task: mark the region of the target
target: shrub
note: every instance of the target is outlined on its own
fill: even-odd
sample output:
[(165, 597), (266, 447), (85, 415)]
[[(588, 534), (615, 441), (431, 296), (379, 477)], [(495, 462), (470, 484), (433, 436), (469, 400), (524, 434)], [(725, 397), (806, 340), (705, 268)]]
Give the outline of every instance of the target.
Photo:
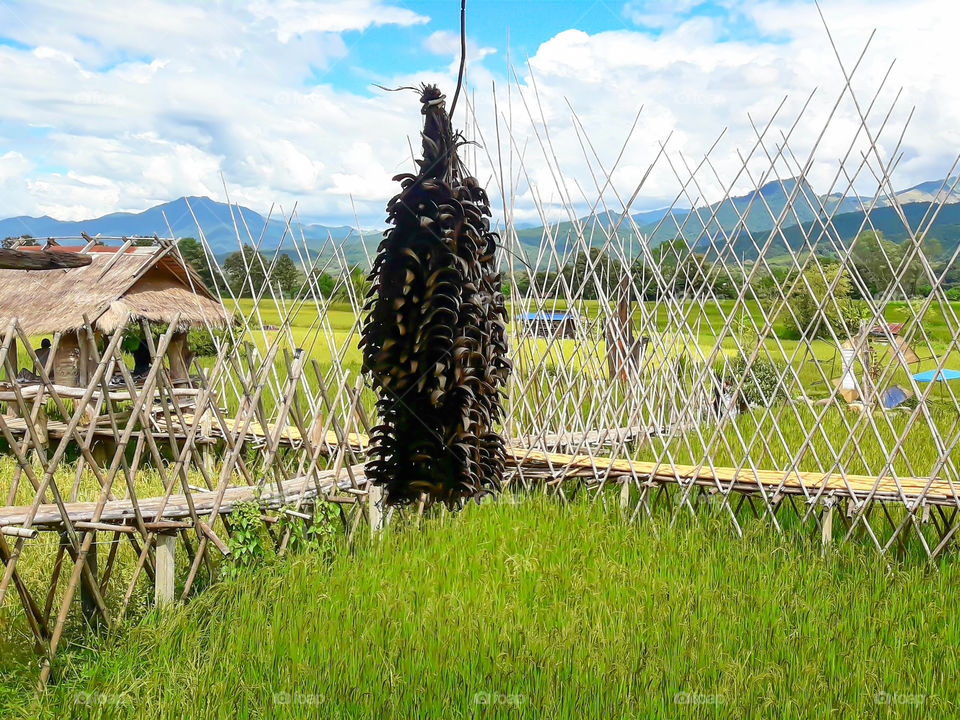
[(224, 575), (230, 577), (236, 577), (243, 571), (259, 565), (266, 556), (266, 550), (261, 533), (262, 524), (260, 508), (258, 501), (241, 501), (235, 505), (229, 516), (229, 520), (232, 531), (228, 545), (231, 552), (231, 561), (222, 566)]
[(786, 391), (783, 380), (785, 365), (773, 361), (759, 354), (748, 366), (748, 358), (744, 355), (739, 353), (726, 367), (726, 374), (725, 378), (735, 386), (743, 379), (740, 391), (743, 398), (748, 404), (756, 406), (768, 406), (782, 400), (786, 397)]
[(192, 350), (197, 357), (212, 357), (218, 355), (218, 346), (227, 349), (230, 342), (230, 337), (226, 330), (219, 330), (211, 331), (206, 328), (195, 327), (189, 330), (187, 338), (188, 347)]
[(313, 520), (306, 524), (301, 518), (281, 513), (278, 528), (282, 534), (288, 530), (290, 534), (287, 547), (291, 553), (306, 551), (317, 553), (325, 557), (332, 557), (335, 549), (339, 511), (333, 503), (322, 501), (316, 505)]

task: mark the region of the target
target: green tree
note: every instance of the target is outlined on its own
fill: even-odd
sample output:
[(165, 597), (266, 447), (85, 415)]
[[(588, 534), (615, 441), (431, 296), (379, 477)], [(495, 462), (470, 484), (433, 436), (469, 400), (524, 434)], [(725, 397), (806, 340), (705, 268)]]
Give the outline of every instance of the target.
[[(921, 288), (930, 288), (931, 279), (928, 275), (919, 254), (914, 254), (903, 275), (903, 288), (906, 294), (914, 296), (922, 293)], [(932, 271), (936, 273), (942, 270), (943, 264), (939, 259), (943, 251), (942, 245), (936, 238), (926, 237), (921, 241), (920, 252), (929, 264)], [(903, 247), (903, 253), (913, 254), (912, 240), (905, 240)]]
[[(796, 319), (785, 309), (781, 316), (788, 331), (796, 337), (830, 337), (830, 327), (839, 337), (856, 332), (860, 314), (860, 306), (853, 298), (853, 289), (849, 273), (838, 264), (820, 268), (815, 265), (807, 269), (802, 277), (794, 276), (790, 281), (788, 303)], [(835, 281), (835, 286), (830, 290)]]
[(288, 254), (280, 254), (270, 272), (270, 282), (274, 289), (286, 297), (292, 297), (300, 291), (303, 285), (303, 274)]
[(198, 274), (208, 289), (213, 290), (217, 285), (216, 280), (206, 254), (203, 247), (195, 238), (187, 237), (180, 240), (177, 246), (182, 257)]
[(864, 230), (858, 236), (852, 248), (851, 255), (855, 270), (861, 279), (869, 295), (875, 295), (886, 291), (894, 281), (894, 274), (900, 263), (902, 256), (902, 248), (895, 243), (885, 239), (880, 231)]
[(351, 292), (362, 303), (368, 291), (370, 284), (367, 278), (367, 272), (359, 266), (354, 266), (347, 277), (351, 288), (348, 292), (347, 284), (341, 284), (334, 294), (334, 300), (341, 302), (345, 302), (349, 300)]
[(314, 272), (314, 281), (317, 291), (322, 297), (327, 298), (331, 297), (336, 285), (335, 279), (329, 274), (325, 272)]
[(224, 275), (231, 290), (235, 295), (242, 297), (252, 297), (261, 293), (265, 280), (265, 270), (269, 265), (268, 260), (249, 245), (244, 245), (241, 250), (233, 252), (226, 257), (223, 264)]
[(567, 264), (563, 271), (572, 292), (576, 297), (587, 299), (598, 299), (601, 295), (610, 296), (614, 294), (624, 272), (623, 266), (621, 262), (598, 248), (591, 248), (589, 253), (582, 252), (578, 253), (573, 262)]

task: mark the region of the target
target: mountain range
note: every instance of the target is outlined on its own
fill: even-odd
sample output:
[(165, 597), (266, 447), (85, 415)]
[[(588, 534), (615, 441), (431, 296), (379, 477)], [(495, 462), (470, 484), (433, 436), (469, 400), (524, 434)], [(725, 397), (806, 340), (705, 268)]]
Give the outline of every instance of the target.
[[(93, 236), (114, 237), (139, 235), (169, 237), (198, 237), (198, 224), (216, 256), (220, 258), (238, 249), (237, 235), (267, 251), (273, 250), (280, 245), (287, 230), (286, 223), (275, 216), (270, 219), (246, 207), (217, 202), (207, 197), (182, 197), (176, 200), (158, 205), (138, 213), (120, 212), (82, 221), (61, 221), (48, 216), (36, 217), (21, 216), (0, 220), (0, 238), (27, 235), (37, 238), (60, 237), (79, 237), (82, 231)], [(352, 261), (363, 258), (359, 234), (349, 226), (329, 226), (321, 224), (290, 225), (299, 239), (301, 230), (311, 251), (321, 251), (325, 245), (330, 248), (329, 238), (339, 242), (351, 235), (356, 236), (356, 242), (347, 241), (344, 245), (360, 252)], [(375, 248), (378, 236), (366, 239)], [(289, 238), (282, 244), (294, 251)]]
[[(701, 249), (733, 243), (738, 254), (755, 255), (753, 241), (763, 241), (758, 235), (772, 228), (786, 207), (790, 207), (781, 225), (784, 237), (775, 237), (772, 252), (785, 252), (784, 243), (799, 248), (822, 211), (833, 214), (832, 221), (843, 241), (852, 239), (864, 221), (863, 207), (871, 207), (874, 198), (831, 194), (819, 196), (807, 182), (791, 178), (769, 182), (756, 191), (692, 209), (666, 208), (635, 213), (632, 217), (645, 240), (653, 245), (680, 237)], [(81, 232), (94, 236), (113, 237), (143, 235), (198, 237), (198, 223), (210, 247), (219, 259), (238, 249), (237, 234), (269, 253), (282, 244), (288, 254), (296, 255), (283, 219), (269, 218), (246, 207), (229, 205), (204, 197), (183, 197), (136, 213), (120, 212), (82, 221), (62, 221), (47, 216), (37, 217), (18, 216), (0, 220), (0, 237), (79, 237)], [(350, 227), (310, 223), (293, 227), (299, 241), (301, 231), (309, 251), (330, 256), (334, 245), (341, 248), (347, 262), (365, 264), (380, 240), (378, 231), (358, 232)], [(911, 223), (919, 222), (944, 184), (942, 180), (922, 183), (894, 193)], [(948, 253), (960, 242), (960, 193), (954, 192), (938, 215), (931, 231)], [(619, 216), (595, 215), (580, 219), (579, 224), (591, 245), (601, 245), (612, 224), (625, 241), (631, 228)], [(907, 235), (890, 199), (884, 198), (871, 209), (871, 223), (891, 240), (900, 241)], [(535, 266), (544, 233), (544, 227), (518, 227), (519, 254), (525, 256), (526, 265)], [(577, 241), (573, 222), (563, 222), (549, 228), (561, 255), (583, 245)], [(540, 265), (550, 262), (552, 258), (542, 258)], [(955, 177), (946, 184), (951, 188)]]
[[(681, 238), (700, 251), (734, 244), (738, 255), (756, 256), (754, 241), (761, 245), (782, 214), (781, 227), (789, 245), (795, 249), (803, 245), (804, 233), (814, 228), (814, 238), (821, 226), (815, 221), (829, 217), (840, 236), (837, 241), (850, 241), (864, 222), (864, 209), (869, 208), (871, 224), (890, 239), (899, 242), (908, 236), (890, 198), (832, 194), (818, 195), (806, 181), (789, 178), (766, 183), (755, 191), (695, 208), (664, 208), (630, 215), (641, 234), (651, 246)], [(946, 195), (943, 180), (926, 182), (892, 193), (914, 228), (937, 197)], [(955, 190), (947, 197), (947, 203), (935, 219), (930, 232), (941, 242), (945, 254), (960, 243), (960, 190)], [(581, 218), (577, 221), (591, 245), (602, 245), (611, 226), (616, 226), (618, 236), (626, 243), (632, 228), (619, 216), (612, 213)], [(543, 232), (542, 227), (517, 230), (521, 252), (530, 266), (536, 265)], [(559, 255), (564, 256), (568, 249), (583, 246), (576, 240), (577, 232), (573, 222), (564, 222), (550, 227)], [(770, 255), (787, 252), (778, 233), (769, 251)], [(956, 183), (957, 177), (945, 182), (948, 189)], [(824, 240), (820, 247), (825, 250), (831, 245)]]

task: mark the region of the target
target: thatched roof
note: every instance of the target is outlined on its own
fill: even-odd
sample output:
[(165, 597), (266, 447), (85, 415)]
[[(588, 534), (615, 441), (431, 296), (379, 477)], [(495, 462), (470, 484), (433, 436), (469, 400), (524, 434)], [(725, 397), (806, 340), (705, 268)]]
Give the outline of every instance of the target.
[(229, 319), (225, 308), (211, 295), (192, 268), (185, 267), (174, 249), (133, 247), (118, 255), (118, 248), (96, 247), (91, 250), (92, 262), (86, 267), (38, 272), (21, 270), (0, 270), (0, 323), (4, 328), (15, 318), (27, 334), (42, 334), (80, 329), (85, 313), (99, 331), (112, 332), (126, 316), (156, 322), (173, 322), (178, 315), (182, 326), (224, 325)]

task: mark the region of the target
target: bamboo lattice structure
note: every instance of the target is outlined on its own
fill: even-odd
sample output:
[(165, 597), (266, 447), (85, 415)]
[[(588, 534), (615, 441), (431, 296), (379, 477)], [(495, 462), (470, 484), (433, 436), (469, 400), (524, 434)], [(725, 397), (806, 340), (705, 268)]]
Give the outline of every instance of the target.
[[(594, 187), (572, 187), (554, 152), (535, 83), (510, 88), (492, 123), (479, 121), (466, 91), (473, 168), (489, 169), (502, 210), (500, 268), (510, 283), (508, 341), (513, 369), (505, 397), (506, 492), (549, 491), (566, 500), (580, 494), (621, 508), (629, 519), (667, 523), (708, 511), (725, 515), (737, 534), (748, 517), (807, 528), (826, 544), (853, 539), (891, 554), (915, 546), (932, 561), (953, 547), (960, 521), (957, 461), (960, 403), (950, 382), (921, 382), (914, 371), (960, 365), (960, 320), (946, 295), (944, 280), (960, 249), (937, 264), (923, 250), (936, 220), (957, 189), (956, 161), (932, 200), (920, 208), (903, 204), (892, 186), (905, 130), (890, 123), (899, 95), (886, 105), (886, 76), (865, 97), (853, 91), (861, 56), (852, 68), (841, 63), (842, 82), (824, 117), (809, 112), (810, 99), (789, 119), (782, 102), (766, 124), (753, 123), (754, 143), (738, 154), (734, 176), (722, 174), (718, 142), (694, 162), (663, 140), (638, 186), (623, 189), (613, 182), (625, 151), (604, 163), (575, 112), (570, 119)], [(187, 378), (175, 366), (178, 318), (162, 329), (132, 317), (104, 333), (89, 316), (77, 336), (91, 372), (77, 387), (54, 382), (52, 362), (63, 334), (54, 333), (45, 366), (38, 358), (39, 343), (14, 320), (1, 330), (0, 361), (8, 381), (0, 387), (0, 432), (16, 463), (0, 508), (0, 610), (16, 601), (44, 659), (43, 682), (73, 614), (108, 627), (154, 584), (156, 601), (186, 597), (215, 576), (215, 558), (229, 553), (229, 512), (240, 501), (256, 500), (279, 548), (287, 542), (276, 521), (283, 514), (302, 517), (319, 498), (339, 503), (351, 536), (369, 512), (364, 464), (371, 429), (377, 425), (372, 391), (360, 380), (359, 342), (364, 290), (355, 283), (346, 243), (357, 243), (366, 254), (365, 271), (377, 241), (356, 235), (309, 244), (295, 211), (278, 215), (285, 231), (278, 247), (265, 246), (266, 228), (250, 228), (238, 210), (232, 224), (246, 271), (241, 285), (229, 284), (199, 223), (196, 229), (214, 277), (216, 297), (233, 318), (226, 327), (209, 324), (217, 354), (190, 362)], [(872, 290), (855, 256), (881, 211), (902, 229), (901, 254), (876, 244), (887, 281)], [(655, 170), (674, 179), (676, 197), (654, 228), (642, 228), (630, 209)], [(134, 379), (123, 350), (123, 336), (136, 332), (149, 344), (150, 372)], [(533, 198), (544, 228), (532, 243), (512, 218), (521, 193)], [(284, 253), (303, 271), (300, 287), (282, 294), (274, 280)], [(837, 169), (825, 194), (812, 194), (807, 177), (826, 154)], [(531, 139), (556, 186), (536, 186), (527, 141)], [(894, 330), (886, 314), (920, 279), (930, 292), (896, 306), (904, 321)], [(837, 159), (822, 141), (828, 132), (847, 132), (847, 151)], [(863, 215), (857, 228), (839, 224), (840, 208), (854, 205)], [(855, 323), (841, 291), (847, 283), (859, 298)], [(887, 393), (895, 384), (913, 399), (891, 408)], [(840, 104), (855, 108), (856, 128), (837, 121)], [(155, 241), (182, 263), (176, 238)], [(560, 198), (561, 223), (545, 201), (548, 191)], [(532, 134), (524, 138), (513, 104), (526, 115)], [(37, 379), (16, 380), (21, 359)], [(745, 182), (752, 191), (740, 205), (731, 201)], [(800, 329), (789, 341), (778, 332), (786, 322)], [(320, 289), (323, 272), (334, 278), (334, 289)], [(772, 205), (763, 189), (772, 189), (785, 201)], [(876, 188), (871, 197), (854, 190), (866, 183)], [(932, 335), (933, 318), (945, 329)], [(713, 186), (723, 192), (708, 204)]]

